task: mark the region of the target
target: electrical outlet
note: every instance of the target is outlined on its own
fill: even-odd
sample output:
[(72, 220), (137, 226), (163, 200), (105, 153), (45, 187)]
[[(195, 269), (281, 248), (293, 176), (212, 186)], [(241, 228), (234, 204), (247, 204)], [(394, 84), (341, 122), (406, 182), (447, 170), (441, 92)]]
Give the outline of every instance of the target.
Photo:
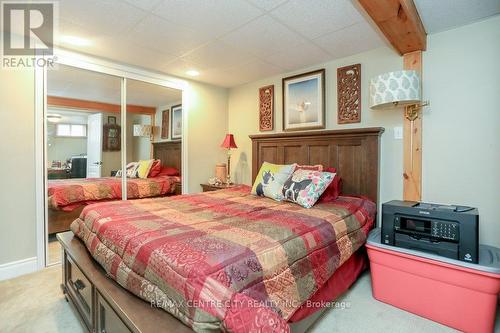
[(401, 127), (395, 127), (393, 128), (394, 132), (394, 139), (400, 140), (403, 139), (403, 128)]

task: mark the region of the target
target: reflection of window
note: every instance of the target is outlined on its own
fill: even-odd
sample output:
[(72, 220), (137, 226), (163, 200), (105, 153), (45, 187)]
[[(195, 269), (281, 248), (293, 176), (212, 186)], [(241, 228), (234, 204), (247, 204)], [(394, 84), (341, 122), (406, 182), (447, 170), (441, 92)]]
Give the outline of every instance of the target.
[(86, 137), (86, 125), (76, 124), (57, 124), (56, 135), (56, 136), (75, 137)]

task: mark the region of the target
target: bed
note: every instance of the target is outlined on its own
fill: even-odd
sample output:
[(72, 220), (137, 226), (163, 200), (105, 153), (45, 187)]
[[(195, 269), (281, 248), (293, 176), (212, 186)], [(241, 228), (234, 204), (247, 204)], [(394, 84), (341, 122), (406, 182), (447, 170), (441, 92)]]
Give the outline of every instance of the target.
[[(318, 204), (309, 210), (290, 203), (252, 196), (248, 187), (241, 186), (221, 191), (167, 198), (101, 203), (86, 207), (71, 228), (103, 269), (103, 273), (134, 294), (149, 302), (143, 309), (149, 316), (158, 315), (156, 307), (166, 310), (195, 331), (220, 331), (245, 332), (254, 330), (289, 331), (291, 322), (298, 322), (297, 326), (314, 316), (311, 307), (303, 307), (306, 301), (330, 301), (348, 288), (365, 266), (363, 247), (367, 234), (375, 220), (378, 180), (378, 157), (380, 128), (253, 136), (253, 175), (263, 162), (335, 165), (344, 182), (345, 194), (334, 202)], [(85, 277), (85, 260), (71, 258), (72, 247), (81, 242), (70, 235), (61, 238), (65, 252), (65, 289), (70, 300), (76, 297), (72, 295), (67, 266), (77, 267)], [(138, 318), (131, 320), (126, 308), (112, 297), (103, 300), (129, 331), (144, 331), (147, 325)], [(84, 323), (89, 330), (103, 328), (99, 310), (91, 309)], [(171, 327), (178, 325), (171, 317), (164, 317)], [(106, 290), (97, 290), (97, 298), (106, 296)], [(95, 285), (88, 276), (88, 284)]]
[[(48, 187), (48, 235), (69, 230), (69, 225), (79, 216), (86, 205), (102, 201), (122, 200), (122, 180), (118, 177), (103, 177), (101, 178), (69, 179), (61, 180), (48, 180), (47, 189)], [(180, 176), (160, 176), (156, 177), (143, 179), (137, 178), (127, 178), (127, 197), (130, 199), (137, 199), (175, 194), (179, 194), (181, 180)], [(181, 170), (181, 141), (167, 142), (154, 143), (153, 155), (155, 159), (159, 159), (164, 166), (171, 166)]]

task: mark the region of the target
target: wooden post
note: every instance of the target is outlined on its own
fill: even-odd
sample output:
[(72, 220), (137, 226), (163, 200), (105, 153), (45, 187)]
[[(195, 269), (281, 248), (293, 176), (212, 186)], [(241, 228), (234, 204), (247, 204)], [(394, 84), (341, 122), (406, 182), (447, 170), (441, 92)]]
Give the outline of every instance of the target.
[[(422, 109), (418, 109), (418, 118), (412, 121), (408, 120), (404, 114), (403, 151), (403, 199), (413, 201), (421, 201), (422, 189)], [(422, 84), (422, 51), (415, 51), (403, 55), (403, 66), (405, 70), (415, 70), (420, 75)]]

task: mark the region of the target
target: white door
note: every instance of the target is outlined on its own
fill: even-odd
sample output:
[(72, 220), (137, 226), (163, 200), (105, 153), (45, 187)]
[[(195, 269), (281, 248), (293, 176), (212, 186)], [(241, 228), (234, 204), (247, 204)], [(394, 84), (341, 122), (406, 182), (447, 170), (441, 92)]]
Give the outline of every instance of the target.
[(87, 178), (101, 178), (102, 158), (102, 145), (103, 117), (102, 113), (96, 113), (88, 116), (87, 131)]

